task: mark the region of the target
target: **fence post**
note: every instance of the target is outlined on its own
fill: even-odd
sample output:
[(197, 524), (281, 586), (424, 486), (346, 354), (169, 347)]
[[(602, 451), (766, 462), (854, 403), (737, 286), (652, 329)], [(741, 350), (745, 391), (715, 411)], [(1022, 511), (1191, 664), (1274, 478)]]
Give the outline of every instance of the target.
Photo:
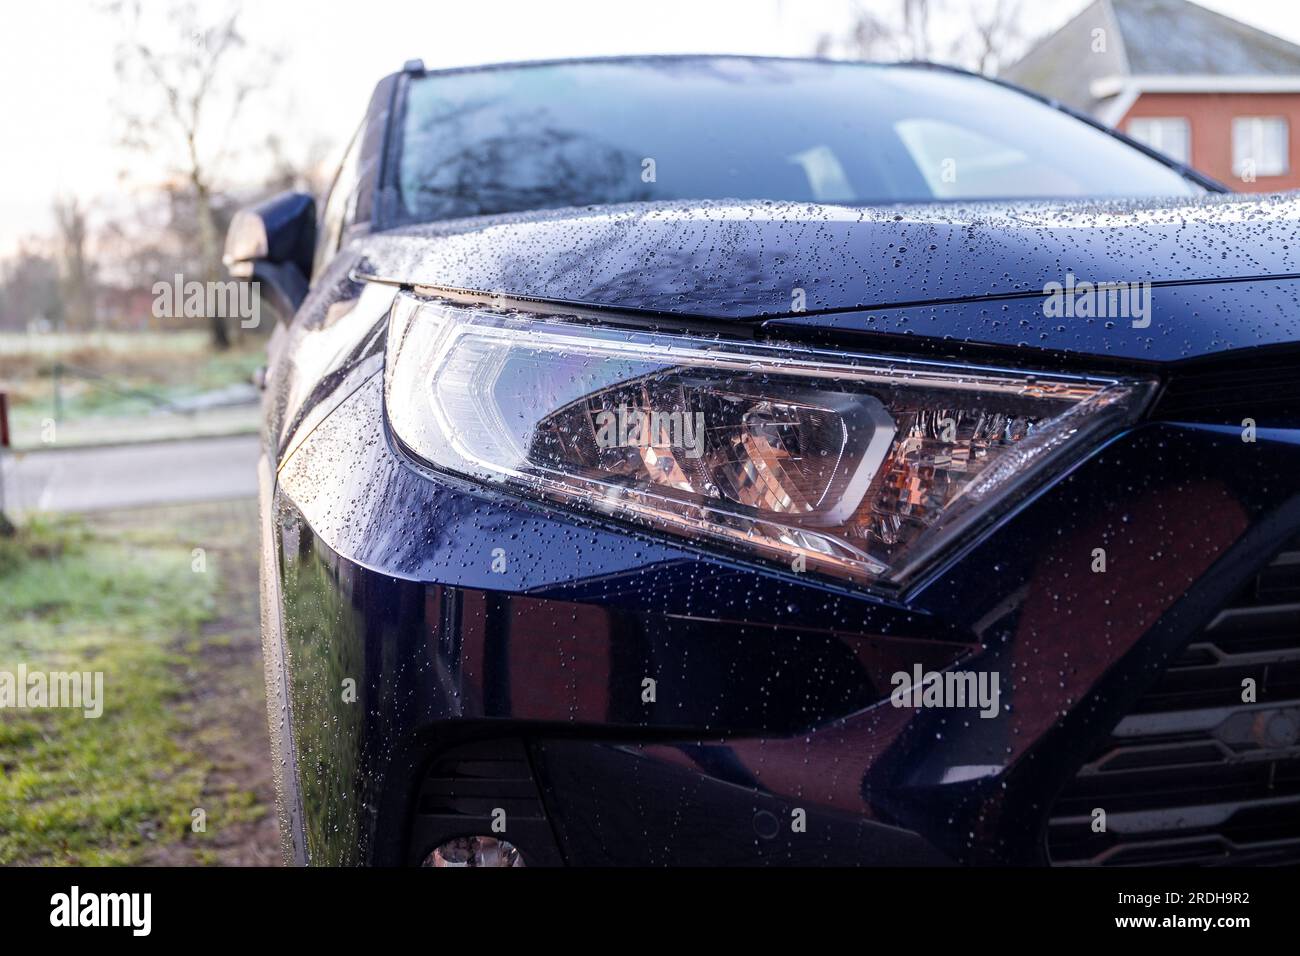
[(8, 535), (13, 533), (14, 528), (7, 517), (5, 503), (6, 499), (5, 488), (6, 477), (4, 465), (11, 443), (8, 413), (8, 398), (7, 393), (0, 391), (0, 534)]

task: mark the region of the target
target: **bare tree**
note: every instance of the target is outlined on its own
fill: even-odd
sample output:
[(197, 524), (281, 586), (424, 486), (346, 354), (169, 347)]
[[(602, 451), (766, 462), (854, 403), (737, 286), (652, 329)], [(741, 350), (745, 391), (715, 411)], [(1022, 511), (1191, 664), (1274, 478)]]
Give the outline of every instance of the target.
[(850, 43), (861, 59), (870, 59), (880, 55), (880, 51), (887, 51), (884, 55), (894, 58), (903, 58), (897, 31), (881, 17), (877, 16), (864, 7), (858, 6), (849, 38)]
[(307, 137), (298, 157), (291, 156), (283, 138), (279, 133), (273, 132), (266, 137), (266, 150), (271, 160), (269, 173), (265, 178), (263, 185), (270, 193), (291, 190), (311, 193), (320, 203), (331, 182), (335, 167), (328, 162), (333, 151), (332, 140), (320, 135)]
[[(157, 20), (147, 22), (139, 0), (119, 0), (109, 7), (125, 20), (125, 36), (117, 48), (116, 69), (123, 91), (129, 91), (129, 102), (124, 104), (126, 123), (123, 144), (147, 150), (167, 149), (174, 158), (177, 170), (193, 197), (199, 260), (205, 281), (219, 280), (221, 243), (214, 211), (214, 198), (224, 162), (230, 158), (232, 138), (229, 134), (249, 95), (267, 82), (273, 55), (250, 49), (238, 27), (240, 8), (232, 5), (215, 19), (205, 18), (194, 0), (170, 0), (161, 27)], [(229, 346), (231, 332), (223, 315), (209, 315), (214, 346), (221, 350)]]
[(1020, 20), (1021, 9), (1020, 0), (991, 0), (982, 6), (973, 6), (970, 12), (973, 48), (970, 55), (973, 69), (986, 76), (996, 75), (1002, 66), (1012, 61), (1019, 52), (1024, 36)]
[(70, 327), (88, 329), (95, 324), (94, 266), (88, 255), (87, 248), (88, 233), (86, 208), (74, 195), (56, 198), (53, 204), (53, 213), (58, 235), (61, 295), (64, 317)]
[(59, 272), (57, 263), (53, 258), (24, 240), (12, 257), (0, 263), (0, 328), (23, 330), (34, 322), (45, 321), (57, 328), (61, 321), (63, 304), (59, 286)]
[(1020, 0), (972, 0), (964, 5), (968, 18), (965, 24), (960, 21), (950, 0), (876, 0), (868, 5), (868, 0), (852, 0), (849, 6), (849, 25), (841, 34), (821, 34), (814, 49), (820, 57), (837, 53), (859, 60), (913, 60), (956, 63), (990, 76), (1021, 52), (1025, 45), (1020, 16), (1022, 9)]
[(931, 6), (929, 0), (902, 0), (904, 33), (909, 49), (909, 59), (927, 61), (931, 56), (930, 14)]
[(952, 51), (940, 49), (933, 28), (933, 15), (943, 15), (942, 3), (935, 0), (890, 0), (870, 6), (863, 0), (853, 0), (849, 9), (849, 28), (841, 35), (823, 34), (818, 38), (815, 49), (816, 55), (825, 56), (837, 51), (850, 58), (862, 60), (925, 60), (950, 58)]

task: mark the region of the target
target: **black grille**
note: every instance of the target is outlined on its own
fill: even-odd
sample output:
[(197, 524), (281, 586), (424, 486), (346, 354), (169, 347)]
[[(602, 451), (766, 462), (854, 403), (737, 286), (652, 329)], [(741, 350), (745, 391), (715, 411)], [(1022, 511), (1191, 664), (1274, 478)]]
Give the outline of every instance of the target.
[[(438, 754), (430, 763), (420, 789), (412, 817), (409, 862), (418, 864), (433, 848), (449, 838), (477, 835), (496, 835), (517, 845), (529, 865), (553, 865), (561, 862), (523, 741), (508, 739), (495, 739), (462, 744)], [(492, 828), (495, 811), (503, 813), (504, 833)]]
[[(1077, 773), (1054, 807), (1047, 827), (1048, 852), (1053, 865), (1131, 865), (1300, 862), (1300, 537), (1281, 551), (1253, 581), (1198, 634)], [(1105, 832), (1093, 832), (1093, 809), (1105, 810)], [(1256, 702), (1243, 703), (1243, 681), (1255, 681)]]
[(1275, 423), (1300, 413), (1300, 369), (1293, 358), (1284, 358), (1268, 363), (1255, 359), (1237, 369), (1218, 369), (1213, 372), (1177, 375), (1173, 377), (1152, 413), (1152, 417), (1161, 420), (1191, 419), (1240, 425), (1244, 416)]

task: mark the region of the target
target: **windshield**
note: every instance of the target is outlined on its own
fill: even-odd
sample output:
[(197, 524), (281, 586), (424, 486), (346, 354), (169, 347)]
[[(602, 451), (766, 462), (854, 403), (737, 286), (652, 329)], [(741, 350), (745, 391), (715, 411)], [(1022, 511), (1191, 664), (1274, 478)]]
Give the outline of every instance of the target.
[(926, 68), (839, 63), (697, 57), (581, 62), (481, 69), (422, 76), (411, 80), (403, 121), (399, 184), (404, 218), (420, 222), (531, 210), (655, 200), (740, 199), (865, 204), (944, 200), (1186, 195), (1203, 191), (1176, 172), (1128, 145), (1032, 98), (975, 77)]

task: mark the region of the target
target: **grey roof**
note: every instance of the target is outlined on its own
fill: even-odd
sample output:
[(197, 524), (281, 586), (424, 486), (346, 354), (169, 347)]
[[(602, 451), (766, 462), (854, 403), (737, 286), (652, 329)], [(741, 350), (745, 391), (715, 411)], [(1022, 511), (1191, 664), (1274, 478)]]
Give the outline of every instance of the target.
[[(1022, 59), (1001, 73), (1004, 78), (1083, 110), (1095, 113), (1104, 103), (1091, 95), (1091, 81), (1105, 77), (1141, 75), (1300, 76), (1300, 46), (1184, 0), (1096, 0), (1063, 27), (1034, 46)], [(1105, 52), (1094, 52), (1094, 30), (1105, 30)]]
[[(1128, 73), (1125, 50), (1108, 0), (1095, 0), (1061, 28), (1036, 44), (1018, 62), (1000, 72), (1001, 77), (1081, 110), (1094, 112), (1098, 104), (1089, 90), (1093, 80)], [(1093, 36), (1096, 29), (1105, 30), (1104, 50), (1096, 51)]]
[(1131, 73), (1161, 75), (1213, 74), (1218, 75), (1300, 75), (1300, 46), (1184, 0), (1108, 0), (1118, 24)]

